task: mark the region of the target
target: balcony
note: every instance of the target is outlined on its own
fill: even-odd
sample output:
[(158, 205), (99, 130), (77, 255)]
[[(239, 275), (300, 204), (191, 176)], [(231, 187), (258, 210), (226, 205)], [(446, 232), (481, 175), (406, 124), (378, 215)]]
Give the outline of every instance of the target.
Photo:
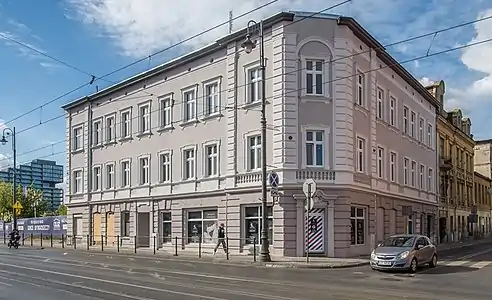
[(443, 171), (447, 171), (452, 169), (452, 160), (450, 157), (444, 156), (441, 155), (439, 158), (439, 168), (443, 170)]

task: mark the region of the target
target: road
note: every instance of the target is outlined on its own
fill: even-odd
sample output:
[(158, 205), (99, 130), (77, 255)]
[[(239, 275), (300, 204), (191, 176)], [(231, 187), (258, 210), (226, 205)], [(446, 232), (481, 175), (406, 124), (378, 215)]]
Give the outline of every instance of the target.
[(478, 245), (472, 249), (458, 250), (444, 255), (438, 267), (434, 269), (423, 269), (414, 275), (374, 272), (367, 266), (357, 268), (316, 270), (312, 269), (277, 269), (169, 259), (139, 258), (101, 253), (88, 254), (82, 252), (47, 249), (43, 250), (28, 248), (13, 250), (0, 247), (0, 299), (39, 300), (54, 300), (63, 299), (80, 300), (84, 299), (125, 300), (129, 299), (142, 300), (164, 299), (168, 300), (181, 299), (247, 300), (256, 299), (289, 300), (319, 299), (354, 300), (418, 299), (475, 300), (490, 299), (492, 288), (488, 279), (492, 277), (492, 244)]

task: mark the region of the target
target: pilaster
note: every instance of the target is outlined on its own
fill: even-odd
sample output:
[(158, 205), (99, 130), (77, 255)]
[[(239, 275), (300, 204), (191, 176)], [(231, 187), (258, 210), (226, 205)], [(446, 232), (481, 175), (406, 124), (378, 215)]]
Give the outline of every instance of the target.
[(226, 183), (226, 188), (231, 188), (235, 187), (235, 176), (237, 172), (237, 104), (238, 106), (237, 99), (237, 60), (238, 56), (237, 51), (237, 43), (230, 43), (227, 48), (227, 68), (225, 84), (226, 90), (225, 96), (226, 101), (225, 106), (235, 109), (230, 109), (226, 110), (227, 127), (226, 150), (226, 156), (225, 161), (227, 166), (226, 171), (227, 176)]

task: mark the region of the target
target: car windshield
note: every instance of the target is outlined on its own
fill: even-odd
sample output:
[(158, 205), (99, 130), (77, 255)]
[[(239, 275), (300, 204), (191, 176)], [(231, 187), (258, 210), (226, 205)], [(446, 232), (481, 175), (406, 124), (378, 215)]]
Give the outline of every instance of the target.
[(390, 237), (380, 244), (380, 247), (410, 247), (412, 246), (415, 239), (415, 237), (409, 236), (399, 236), (397, 237)]

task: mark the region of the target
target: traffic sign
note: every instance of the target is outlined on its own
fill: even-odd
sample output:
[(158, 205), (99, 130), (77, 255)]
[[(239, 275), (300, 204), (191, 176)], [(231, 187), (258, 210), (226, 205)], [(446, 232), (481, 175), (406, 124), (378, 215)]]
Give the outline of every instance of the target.
[(307, 197), (309, 198), (313, 196), (313, 195), (316, 191), (316, 183), (313, 179), (309, 178), (307, 179), (306, 179), (303, 185), (303, 191), (306, 196)]
[(269, 182), (270, 186), (274, 189), (277, 189), (279, 184), (279, 178), (278, 174), (274, 171), (271, 171), (269, 175)]
[(19, 201), (16, 201), (14, 205), (13, 204), (13, 208), (17, 210), (21, 210), (23, 207)]
[(305, 199), (305, 209), (308, 211), (312, 210), (314, 206), (314, 198), (312, 197)]
[(21, 209), (14, 209), (14, 212), (16, 216), (20, 215), (21, 211)]

